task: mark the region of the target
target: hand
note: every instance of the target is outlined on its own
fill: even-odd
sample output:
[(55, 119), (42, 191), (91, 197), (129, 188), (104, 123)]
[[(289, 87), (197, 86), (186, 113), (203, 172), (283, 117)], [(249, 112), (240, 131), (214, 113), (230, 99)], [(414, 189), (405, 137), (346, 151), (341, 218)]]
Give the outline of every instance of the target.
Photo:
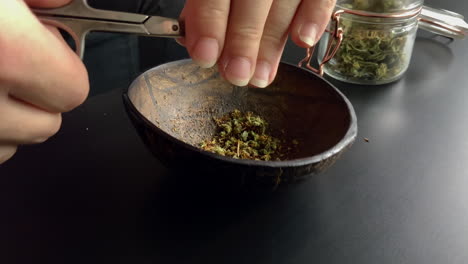
[(16, 151), (18, 145), (44, 142), (59, 130), (61, 123), (61, 113), (68, 111), (82, 103), (87, 96), (89, 88), (87, 73), (85, 68), (81, 61), (62, 39), (57, 29), (42, 25), (25, 4), (35, 7), (56, 7), (67, 4), (71, 0), (0, 0), (0, 164), (9, 159)]
[(301, 47), (307, 48), (315, 45), (324, 31), (335, 5), (335, 0), (187, 0), (185, 7), (180, 18), (185, 21), (186, 29), (186, 37), (178, 41), (186, 47), (193, 60), (203, 67), (212, 67), (217, 63), (220, 71), (224, 78), (236, 85), (243, 86), (250, 84), (257, 87), (266, 87), (274, 80), (284, 47), (289, 33), (294, 42)]

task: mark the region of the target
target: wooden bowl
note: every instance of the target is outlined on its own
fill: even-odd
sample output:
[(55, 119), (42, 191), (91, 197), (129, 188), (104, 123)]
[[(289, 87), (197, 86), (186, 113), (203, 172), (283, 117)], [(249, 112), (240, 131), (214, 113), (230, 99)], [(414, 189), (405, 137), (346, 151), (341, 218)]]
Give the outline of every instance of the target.
[[(334, 164), (342, 152), (352, 145), (357, 135), (357, 121), (353, 107), (346, 97), (326, 80), (306, 70), (281, 62), (275, 83), (264, 89), (233, 86), (222, 79), (216, 69), (203, 69), (197, 66), (190, 60), (181, 60), (158, 66), (144, 73), (135, 80), (123, 96), (125, 105), (129, 116), (145, 144), (159, 160), (169, 167), (199, 182), (232, 187), (274, 189), (279, 186), (302, 180), (313, 174), (319, 173)], [(235, 109), (254, 112), (269, 122), (271, 134), (298, 140), (297, 151), (285, 160), (279, 161), (259, 161), (235, 159), (204, 151), (199, 148), (199, 143), (213, 136), (216, 130), (212, 117), (219, 117)]]

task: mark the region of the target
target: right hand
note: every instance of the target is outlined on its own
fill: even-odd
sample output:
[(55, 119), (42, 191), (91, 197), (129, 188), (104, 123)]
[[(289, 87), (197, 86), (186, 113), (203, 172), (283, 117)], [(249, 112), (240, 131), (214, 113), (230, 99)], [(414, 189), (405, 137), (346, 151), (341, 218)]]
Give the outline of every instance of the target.
[(178, 40), (181, 44), (186, 46), (189, 53), (194, 61), (198, 63), (201, 67), (208, 68), (217, 64), (222, 76), (234, 85), (241, 86), (249, 85), (261, 88), (265, 87), (272, 83), (275, 78), (288, 36), (299, 46), (303, 48), (309, 48), (315, 45), (323, 33), (329, 21), (335, 5), (336, 0), (187, 0), (180, 17), (181, 20), (185, 21), (186, 33), (185, 37)]
[(61, 125), (61, 113), (69, 111), (82, 103), (88, 95), (89, 87), (87, 72), (83, 64), (61, 37), (56, 28), (42, 25), (29, 9), (27, 5), (40, 8), (50, 8), (63, 6), (72, 0), (0, 0), (0, 164), (12, 157), (16, 151), (18, 145), (39, 143), (43, 142), (56, 133)]

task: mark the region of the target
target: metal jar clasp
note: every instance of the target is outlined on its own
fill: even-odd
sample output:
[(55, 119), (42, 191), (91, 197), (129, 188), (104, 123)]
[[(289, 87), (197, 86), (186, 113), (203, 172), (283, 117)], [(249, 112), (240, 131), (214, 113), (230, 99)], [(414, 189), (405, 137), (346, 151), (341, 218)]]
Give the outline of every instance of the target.
[(315, 68), (310, 64), (317, 45), (306, 49), (306, 57), (298, 63), (299, 68), (305, 66), (305, 67), (323, 77), (325, 64), (329, 62), (335, 55), (339, 49), (344, 37), (344, 33), (343, 29), (340, 25), (340, 18), (342, 14), (347, 14), (371, 18), (396, 19), (408, 19), (418, 17), (420, 27), (431, 32), (451, 38), (465, 38), (468, 34), (468, 24), (464, 21), (464, 17), (455, 13), (443, 10), (434, 9), (426, 6), (423, 6), (418, 8), (403, 12), (391, 14), (386, 14), (374, 13), (356, 10), (344, 9), (340, 9), (334, 12), (331, 17), (331, 23), (333, 30), (328, 29), (324, 32), (331, 35), (328, 41), (326, 50), (324, 56), (319, 64), (319, 69)]

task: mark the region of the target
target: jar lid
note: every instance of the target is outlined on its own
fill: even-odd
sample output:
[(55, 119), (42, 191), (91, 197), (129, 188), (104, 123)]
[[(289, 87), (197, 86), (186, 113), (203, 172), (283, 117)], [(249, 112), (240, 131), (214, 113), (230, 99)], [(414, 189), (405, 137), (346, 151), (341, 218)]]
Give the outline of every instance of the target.
[(337, 0), (336, 5), (337, 9), (345, 9), (358, 11), (362, 11), (367, 13), (386, 14), (393, 14), (408, 11), (420, 9), (423, 5), (423, 0)]
[(393, 19), (417, 17), (420, 22), (419, 27), (430, 32), (451, 38), (464, 39), (468, 34), (468, 25), (465, 21), (463, 16), (457, 13), (442, 9), (437, 9), (423, 5), (423, 0), (337, 0), (336, 11), (368, 18), (382, 18)]
[(463, 16), (457, 13), (442, 9), (437, 9), (426, 6), (424, 6), (419, 16), (419, 28), (429, 31), (433, 33), (437, 34), (451, 38), (456, 38), (461, 39), (465, 38), (468, 34), (468, 25)]

